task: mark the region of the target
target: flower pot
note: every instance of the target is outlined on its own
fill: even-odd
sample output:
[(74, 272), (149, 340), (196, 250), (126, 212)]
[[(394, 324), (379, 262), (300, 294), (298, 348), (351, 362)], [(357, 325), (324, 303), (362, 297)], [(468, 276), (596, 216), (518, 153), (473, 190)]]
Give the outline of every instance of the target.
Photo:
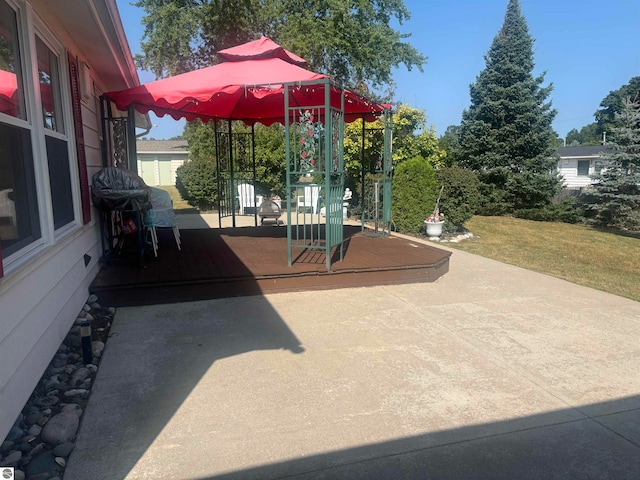
[(426, 233), (428, 237), (441, 237), (444, 221), (434, 222), (425, 221), (426, 229)]

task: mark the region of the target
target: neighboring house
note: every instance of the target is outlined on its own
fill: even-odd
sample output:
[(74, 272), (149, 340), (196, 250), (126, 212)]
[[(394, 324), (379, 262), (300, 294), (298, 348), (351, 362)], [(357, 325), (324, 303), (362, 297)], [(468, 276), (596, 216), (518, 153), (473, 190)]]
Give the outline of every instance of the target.
[(92, 175), (103, 166), (102, 151), (103, 145), (99, 97), (102, 92), (129, 88), (140, 83), (114, 0), (0, 0), (0, 169), (0, 440), (5, 437), (86, 301), (90, 284), (99, 270), (98, 260), (102, 253), (98, 215), (90, 200), (89, 185)]
[(188, 158), (189, 153), (188, 148), (188, 143), (184, 140), (138, 140), (136, 143), (138, 172), (147, 185), (153, 186), (164, 185), (175, 185), (176, 179), (176, 171)]
[(560, 147), (557, 152), (560, 156), (557, 165), (558, 173), (563, 177), (564, 183), (564, 187), (568, 189), (579, 189), (589, 187), (593, 182), (591, 176), (600, 173), (603, 167), (602, 154), (610, 150), (605, 146), (569, 146), (567, 147)]

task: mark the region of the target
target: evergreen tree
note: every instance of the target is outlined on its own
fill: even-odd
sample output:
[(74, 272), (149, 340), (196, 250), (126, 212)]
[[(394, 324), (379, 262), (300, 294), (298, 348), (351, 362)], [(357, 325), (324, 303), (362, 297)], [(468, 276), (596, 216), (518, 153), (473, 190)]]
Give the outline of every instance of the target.
[[(556, 113), (547, 99), (552, 89), (551, 85), (543, 88), (544, 74), (533, 78), (533, 40), (528, 31), (527, 23), (521, 12), (519, 0), (510, 0), (502, 27), (494, 39), (490, 49), (485, 57), (486, 67), (478, 76), (475, 83), (470, 86), (471, 106), (463, 113), (460, 136), (460, 164), (481, 173), (481, 179), (485, 184), (485, 192), (491, 191), (500, 198), (507, 211), (514, 208), (536, 208), (547, 202), (559, 188), (560, 183), (554, 171), (557, 159), (554, 155), (556, 135), (551, 126)], [(522, 187), (522, 183), (530, 181), (538, 188), (543, 185), (545, 189), (532, 204), (527, 197), (521, 198), (518, 189)], [(496, 179), (503, 179), (499, 184), (491, 183)], [(499, 174), (493, 174), (491, 170), (498, 170)]]
[(594, 213), (596, 222), (606, 226), (610, 225), (633, 230), (640, 230), (640, 101), (632, 101), (626, 98), (623, 102), (623, 111), (615, 114), (615, 123), (621, 126), (612, 128), (611, 142), (606, 145), (613, 151), (603, 157), (603, 169), (599, 175), (594, 176), (594, 194), (597, 201), (590, 206), (589, 210)]

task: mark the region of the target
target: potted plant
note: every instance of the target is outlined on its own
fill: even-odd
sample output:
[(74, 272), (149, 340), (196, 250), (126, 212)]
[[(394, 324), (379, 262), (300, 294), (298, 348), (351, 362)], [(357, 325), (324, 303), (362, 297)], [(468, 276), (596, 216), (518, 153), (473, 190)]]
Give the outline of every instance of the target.
[(444, 187), (442, 187), (438, 196), (435, 208), (432, 214), (427, 217), (424, 222), (426, 227), (426, 233), (428, 237), (433, 238), (437, 238), (441, 236), (444, 223), (444, 214), (441, 213), (439, 209), (440, 200), (442, 193)]

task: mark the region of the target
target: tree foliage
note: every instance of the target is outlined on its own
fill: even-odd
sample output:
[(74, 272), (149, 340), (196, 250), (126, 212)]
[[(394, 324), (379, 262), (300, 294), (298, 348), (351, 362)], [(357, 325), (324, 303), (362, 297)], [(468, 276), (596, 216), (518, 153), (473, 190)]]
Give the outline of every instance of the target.
[(598, 131), (598, 124), (595, 122), (582, 127), (579, 132), (576, 128), (569, 131), (566, 136), (566, 146), (572, 146), (580, 145), (585, 146), (593, 146), (602, 144), (602, 137)]
[(438, 189), (435, 177), (435, 170), (428, 161), (420, 157), (416, 157), (399, 164), (395, 170), (393, 180), (392, 219), (397, 231), (409, 233), (419, 233), (424, 226), (423, 221), (434, 210), (437, 197)]
[(614, 226), (636, 230), (640, 230), (640, 101), (634, 101), (627, 99), (622, 102), (623, 110), (615, 114), (614, 123), (620, 126), (612, 127), (611, 142), (607, 145), (613, 151), (603, 156), (603, 168), (600, 174), (593, 177), (595, 182), (593, 194), (596, 201), (588, 209), (594, 214), (597, 223), (607, 226)]
[[(427, 128), (427, 118), (424, 111), (405, 104), (401, 104), (395, 108), (392, 117), (393, 126), (392, 131), (392, 160), (395, 167), (408, 159), (418, 157), (425, 159), (433, 166), (438, 166), (442, 164), (446, 153), (439, 145), (433, 128)], [(352, 205), (363, 206), (360, 198), (361, 192), (362, 168), (363, 156), (365, 165), (364, 173), (374, 173), (382, 168), (384, 133), (382, 120), (369, 123), (365, 123), (364, 156), (363, 151), (363, 143), (362, 120), (345, 125), (344, 147), (345, 183), (354, 193)], [(352, 211), (357, 213), (357, 208)]]
[[(551, 173), (556, 163), (554, 140), (556, 136), (552, 128), (552, 123), (556, 113), (547, 99), (552, 89), (551, 85), (543, 88), (544, 74), (533, 78), (533, 40), (528, 31), (527, 23), (521, 12), (519, 0), (510, 0), (502, 27), (494, 39), (489, 52), (485, 55), (486, 67), (478, 76), (475, 83), (470, 86), (471, 105), (463, 114), (460, 135), (460, 149), (461, 165), (479, 171), (498, 169), (510, 177), (505, 181), (521, 183), (532, 180), (536, 187), (547, 186), (546, 190), (540, 193), (548, 199), (554, 194), (560, 184), (557, 177)], [(515, 194), (511, 208), (527, 203), (528, 194), (518, 199), (518, 192), (509, 192), (504, 199)]]
[[(285, 162), (285, 149), (284, 130), (282, 126), (277, 124), (268, 127), (256, 123), (255, 129), (256, 187), (258, 193), (268, 196), (277, 195), (284, 195), (286, 179)], [(192, 170), (196, 169), (201, 171), (203, 175), (207, 175), (212, 177), (214, 185), (217, 185), (215, 131), (213, 122), (205, 123), (199, 120), (186, 123), (184, 135), (190, 146), (190, 158), (195, 162), (187, 173), (192, 174)], [(235, 133), (246, 133), (250, 131), (250, 127), (241, 122), (234, 122), (233, 129)], [(221, 122), (218, 129), (228, 129), (226, 122)], [(206, 198), (216, 198), (217, 193), (214, 197), (210, 195)], [(243, 160), (250, 163), (252, 159)]]
[(445, 154), (444, 163), (448, 166), (458, 165), (460, 156), (460, 133), (461, 127), (458, 125), (449, 125), (446, 129), (444, 134), (438, 138), (438, 144)]
[(421, 70), (427, 59), (407, 42), (408, 34), (403, 34), (391, 27), (392, 20), (400, 24), (411, 17), (402, 0), (358, 0), (347, 2), (340, 0), (200, 0), (140, 0), (133, 4), (145, 10), (142, 22), (145, 28), (141, 47), (144, 54), (135, 58), (139, 67), (153, 71), (158, 78), (212, 65), (217, 51), (252, 40), (264, 35), (306, 59), (312, 69), (332, 76), (339, 83), (351, 88), (363, 82), (377, 88), (391, 85), (392, 70), (402, 64), (410, 71), (414, 66)]
[(439, 168), (436, 172), (436, 178), (438, 186), (443, 187), (440, 206), (440, 211), (445, 215), (445, 230), (451, 232), (460, 230), (465, 222), (471, 218), (475, 213), (480, 200), (480, 184), (477, 174), (473, 171), (455, 166)]
[(624, 102), (630, 99), (634, 101), (640, 100), (640, 76), (636, 76), (631, 78), (628, 84), (623, 85), (618, 89), (610, 92), (601, 102), (599, 108), (594, 114), (598, 128), (597, 132), (601, 139), (603, 132), (611, 133), (614, 128), (621, 126), (616, 115), (621, 113), (624, 109)]

